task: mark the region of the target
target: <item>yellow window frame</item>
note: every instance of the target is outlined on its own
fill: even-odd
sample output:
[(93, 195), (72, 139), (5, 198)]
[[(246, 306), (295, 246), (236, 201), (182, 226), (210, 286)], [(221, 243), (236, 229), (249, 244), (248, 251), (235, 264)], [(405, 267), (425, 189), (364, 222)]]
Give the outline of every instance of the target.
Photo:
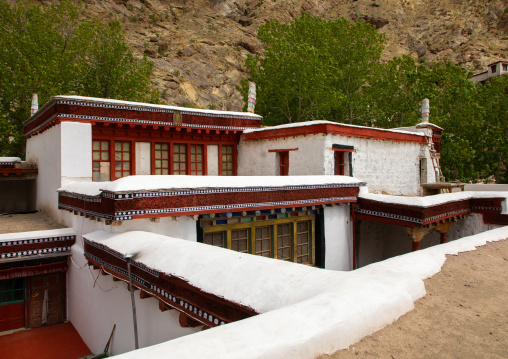
[(315, 265), (315, 215), (308, 215), (306, 216), (302, 216), (268, 220), (229, 224), (208, 226), (202, 227), (203, 233), (203, 239), (206, 234), (217, 232), (226, 232), (226, 248), (231, 249), (231, 230), (248, 229), (249, 231), (249, 236), (248, 253), (255, 255), (255, 229), (258, 227), (272, 227), (271, 232), (272, 239), (271, 258), (277, 259), (277, 225), (291, 223), (291, 261), (296, 263), (297, 259), (296, 250), (297, 227), (296, 223), (308, 221), (310, 226), (309, 231), (310, 231), (311, 241), (310, 261), (307, 265)]

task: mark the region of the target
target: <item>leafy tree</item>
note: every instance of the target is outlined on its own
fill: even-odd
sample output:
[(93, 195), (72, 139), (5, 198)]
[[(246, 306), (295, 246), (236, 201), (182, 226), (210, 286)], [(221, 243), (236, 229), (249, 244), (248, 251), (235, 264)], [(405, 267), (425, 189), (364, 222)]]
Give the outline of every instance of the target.
[(0, 39), (0, 155), (24, 156), (24, 147), (23, 124), (30, 116), (31, 95), (37, 92), (41, 105), (53, 96), (63, 94), (104, 97), (113, 97), (119, 99), (158, 102), (158, 93), (151, 88), (150, 76), (153, 64), (145, 58), (139, 59), (133, 57), (132, 52), (125, 43), (124, 34), (118, 22), (112, 22), (105, 26), (96, 20), (81, 20), (82, 9), (68, 0), (58, 2), (48, 7), (43, 7), (33, 2), (25, 0), (12, 5), (4, 1), (0, 3), (0, 25), (2, 32)]
[(366, 98), (368, 106), (367, 111), (370, 120), (376, 127), (387, 128), (410, 126), (414, 126), (419, 120), (421, 116), (419, 111), (422, 99), (431, 96), (434, 88), (430, 78), (431, 72), (426, 66), (416, 64), (415, 60), (407, 55), (399, 58), (397, 57), (386, 63), (381, 63), (377, 65), (377, 69), (372, 75), (369, 80), (369, 86), (365, 87), (362, 93)]
[(256, 111), (264, 116), (264, 124), (275, 124), (332, 118), (346, 120), (352, 122), (358, 107), (359, 91), (365, 84), (371, 69), (378, 61), (384, 44), (384, 36), (377, 33), (374, 27), (361, 21), (354, 24), (344, 19), (328, 21), (317, 18), (307, 13), (286, 25), (274, 20), (261, 26), (258, 31), (258, 37), (263, 42), (265, 49), (263, 56), (247, 57), (246, 65), (250, 72), (251, 79), (257, 84), (257, 98)]

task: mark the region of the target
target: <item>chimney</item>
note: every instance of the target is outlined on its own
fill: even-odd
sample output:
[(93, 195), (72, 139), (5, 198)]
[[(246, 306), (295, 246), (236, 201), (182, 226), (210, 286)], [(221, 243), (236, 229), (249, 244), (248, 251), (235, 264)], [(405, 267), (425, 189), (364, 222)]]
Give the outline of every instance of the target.
[(422, 123), (428, 123), (429, 121), (430, 108), (429, 103), (429, 99), (424, 99), (422, 102), (422, 106), (421, 110), (422, 116)]
[(248, 106), (247, 111), (251, 113), (255, 113), (254, 112), (256, 101), (256, 86), (254, 82), (249, 82), (248, 101)]
[(31, 115), (33, 116), (39, 109), (38, 99), (38, 95), (37, 94), (33, 94), (31, 106)]

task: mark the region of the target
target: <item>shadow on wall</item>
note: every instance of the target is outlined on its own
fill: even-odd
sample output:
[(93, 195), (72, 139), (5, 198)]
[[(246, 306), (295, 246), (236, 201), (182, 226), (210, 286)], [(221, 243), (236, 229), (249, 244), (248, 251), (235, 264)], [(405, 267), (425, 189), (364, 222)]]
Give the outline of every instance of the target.
[(0, 214), (10, 213), (21, 213), (32, 212), (36, 210), (36, 179), (26, 179), (24, 180), (2, 180), (0, 183)]

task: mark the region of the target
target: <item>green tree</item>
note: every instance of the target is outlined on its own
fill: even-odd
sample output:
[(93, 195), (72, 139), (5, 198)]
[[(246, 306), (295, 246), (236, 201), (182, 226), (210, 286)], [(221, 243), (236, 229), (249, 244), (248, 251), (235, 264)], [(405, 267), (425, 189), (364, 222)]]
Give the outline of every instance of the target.
[(133, 57), (132, 52), (125, 44), (123, 31), (118, 23), (113, 22), (103, 26), (99, 21), (82, 19), (82, 8), (74, 5), (70, 0), (66, 0), (44, 7), (29, 1), (18, 1), (14, 6), (4, 1), (0, 3), (0, 25), (2, 32), (0, 39), (0, 143), (1, 155), (24, 156), (24, 147), (23, 124), (30, 116), (31, 95), (37, 92), (41, 105), (53, 96), (63, 94), (104, 97), (113, 97), (119, 99), (158, 102), (158, 93), (152, 89), (150, 78), (153, 64), (145, 58), (139, 59)]
[(251, 78), (257, 85), (257, 98), (256, 111), (263, 116), (265, 124), (278, 124), (320, 119), (332, 119), (353, 122), (357, 112), (361, 89), (366, 83), (371, 70), (378, 61), (384, 45), (384, 36), (377, 33), (374, 27), (361, 21), (353, 24), (344, 19), (328, 21), (317, 18), (307, 13), (287, 25), (274, 20), (261, 26), (258, 31), (258, 37), (263, 42), (265, 49), (262, 56), (248, 57), (246, 63)]
[(372, 75), (369, 80), (369, 86), (365, 87), (362, 94), (366, 99), (366, 103), (368, 104), (367, 113), (370, 117), (370, 122), (377, 127), (386, 128), (413, 126), (418, 122), (421, 116), (419, 110), (421, 106), (422, 99), (431, 96), (435, 87), (430, 78), (431, 72), (426, 66), (416, 64), (415, 60), (408, 56), (394, 58), (390, 62), (378, 64), (378, 68)]

